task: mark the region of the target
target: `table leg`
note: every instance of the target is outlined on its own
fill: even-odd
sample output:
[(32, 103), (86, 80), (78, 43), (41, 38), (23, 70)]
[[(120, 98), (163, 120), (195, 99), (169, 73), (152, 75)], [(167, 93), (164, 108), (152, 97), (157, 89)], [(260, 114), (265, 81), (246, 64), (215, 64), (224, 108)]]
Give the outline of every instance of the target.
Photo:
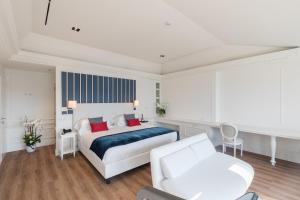
[(64, 154), (63, 149), (64, 147), (63, 138), (61, 138), (61, 147), (60, 151), (61, 155), (61, 160), (63, 160), (63, 152)]
[(74, 137), (73, 140), (74, 140), (73, 145), (74, 145), (73, 150), (73, 155), (75, 158), (76, 148), (76, 144), (77, 146), (76, 141), (76, 137)]
[(276, 148), (277, 144), (276, 140), (276, 136), (271, 136), (271, 163), (274, 167), (276, 163), (275, 157), (276, 159)]

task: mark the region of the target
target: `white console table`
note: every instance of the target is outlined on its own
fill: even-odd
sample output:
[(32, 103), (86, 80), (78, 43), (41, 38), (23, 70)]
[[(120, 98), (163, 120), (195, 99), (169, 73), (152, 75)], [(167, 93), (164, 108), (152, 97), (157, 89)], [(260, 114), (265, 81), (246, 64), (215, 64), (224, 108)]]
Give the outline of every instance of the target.
[[(271, 157), (271, 161), (270, 161), (273, 166), (275, 166), (276, 162), (277, 137), (286, 138), (296, 140), (300, 140), (300, 131), (296, 130), (292, 130), (277, 128), (256, 127), (252, 126), (240, 125), (236, 124), (239, 130), (239, 131), (243, 132), (256, 134), (261, 135), (270, 136)], [(200, 121), (195, 120), (173, 119), (163, 118), (160, 118), (156, 119), (157, 124), (158, 123), (173, 125), (178, 126), (180, 132), (185, 134), (185, 125), (190, 124), (206, 126), (213, 128), (219, 128), (220, 126), (220, 122), (216, 122)]]

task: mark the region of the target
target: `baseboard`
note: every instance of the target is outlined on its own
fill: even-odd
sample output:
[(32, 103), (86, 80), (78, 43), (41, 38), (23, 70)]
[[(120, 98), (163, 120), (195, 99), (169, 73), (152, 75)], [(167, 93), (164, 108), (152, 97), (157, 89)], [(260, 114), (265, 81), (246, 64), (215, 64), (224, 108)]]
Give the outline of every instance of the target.
[[(8, 147), (7, 152), (12, 152), (22, 150), (26, 149), (25, 148), (25, 146), (23, 142), (16, 142), (18, 143), (11, 144), (9, 148)], [(37, 147), (47, 146), (55, 144), (55, 137), (50, 137), (52, 138), (45, 138), (41, 140), (43, 141), (39, 144), (37, 144)]]
[(4, 159), (6, 154), (4, 153), (3, 153), (0, 160), (0, 167)]

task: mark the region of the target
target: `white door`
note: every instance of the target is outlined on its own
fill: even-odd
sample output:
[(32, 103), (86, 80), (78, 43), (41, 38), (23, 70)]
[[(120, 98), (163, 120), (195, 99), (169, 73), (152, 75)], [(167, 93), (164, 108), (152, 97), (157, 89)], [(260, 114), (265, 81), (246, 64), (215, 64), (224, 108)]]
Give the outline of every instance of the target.
[(4, 148), (4, 139), (5, 141), (4, 132), (4, 121), (2, 109), (3, 98), (2, 93), (2, 74), (0, 74), (0, 165), (1, 163), (3, 158)]

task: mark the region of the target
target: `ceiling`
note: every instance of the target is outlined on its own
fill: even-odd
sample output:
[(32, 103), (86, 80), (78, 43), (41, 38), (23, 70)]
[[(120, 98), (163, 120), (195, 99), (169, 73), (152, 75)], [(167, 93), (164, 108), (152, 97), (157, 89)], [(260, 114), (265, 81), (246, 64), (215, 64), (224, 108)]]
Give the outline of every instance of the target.
[(253, 0), (249, 1), (235, 0), (226, 1), (214, 0), (189, 0), (185, 1), (179, 0), (165, 0), (169, 5), (175, 8), (186, 16), (221, 40), (226, 43), (241, 45), (270, 46), (288, 47), (291, 46), (300, 46), (300, 11), (299, 13), (300, 4), (300, 0)]
[[(40, 34), (74, 42), (92, 47), (98, 48), (155, 62), (161, 62), (160, 54), (167, 54), (166, 60), (172, 59), (208, 48), (217, 46), (222, 43), (211, 34), (178, 11), (161, 0), (85, 0), (65, 0), (53, 1), (49, 18), (49, 23), (45, 28), (44, 24), (45, 16), (45, 8), (48, 2), (44, 0), (34, 1), (33, 8), (33, 31)], [(73, 26), (80, 27), (81, 31), (79, 33), (70, 31)], [(165, 25), (166, 22), (170, 22), (170, 26)]]
[[(47, 4), (48, 0), (35, 1), (31, 0), (11, 0), (13, 14), (21, 50), (30, 51), (102, 64), (121, 67), (154, 73), (160, 73), (164, 74), (191, 68), (277, 51), (300, 46), (300, 13), (298, 9), (300, 5), (300, 1), (294, 0), (256, 0), (248, 1), (232, 0), (228, 1), (210, 0), (117, 0), (52, 0), (49, 16), (48, 25), (44, 25)], [(76, 33), (70, 29), (74, 26), (78, 27), (82, 30)], [(162, 59), (160, 55), (166, 55)]]

